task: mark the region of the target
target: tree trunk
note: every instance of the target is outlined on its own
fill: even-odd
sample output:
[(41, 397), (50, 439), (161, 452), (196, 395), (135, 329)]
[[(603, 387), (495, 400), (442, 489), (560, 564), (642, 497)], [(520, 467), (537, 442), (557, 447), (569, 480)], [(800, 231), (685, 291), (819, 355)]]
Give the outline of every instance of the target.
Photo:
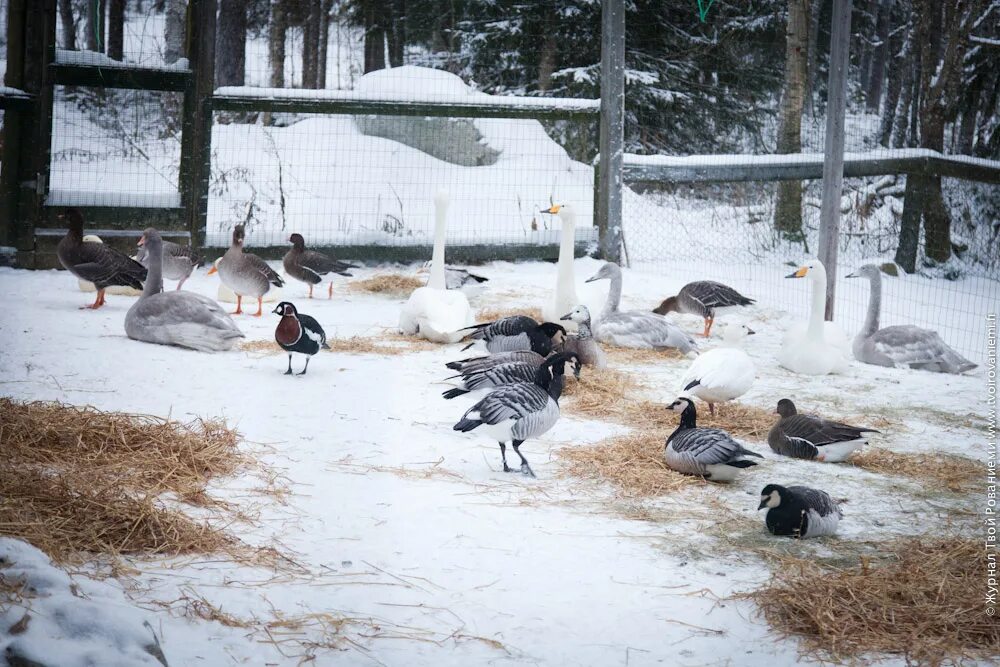
[(918, 145), (919, 141), (918, 120), (921, 101), (924, 96), (921, 84), (922, 78), (922, 65), (918, 61), (914, 73), (914, 77), (912, 97), (909, 112), (908, 124), (906, 128), (905, 141), (905, 145), (909, 147), (913, 147)]
[(320, 89), (326, 88), (330, 17), (333, 0), (320, 0), (320, 18), (318, 31), (317, 72), (316, 87)]
[(405, 0), (392, 0), (390, 24), (387, 31), (389, 58), (391, 67), (398, 67), (404, 64), (406, 40), (406, 7)]
[(285, 4), (286, 0), (272, 0), (270, 7), (271, 11), (271, 17), (268, 28), (269, 58), (271, 72), (269, 83), (271, 87), (279, 88), (284, 87), (285, 83), (284, 77), (286, 49), (286, 36), (288, 24)]
[(376, 0), (363, 0), (364, 26), (364, 72), (367, 73), (385, 68), (385, 28), (381, 8)]
[[(781, 113), (779, 121), (777, 148), (777, 153), (795, 153), (801, 151), (801, 123), (807, 76), (807, 60), (809, 0), (788, 0), (788, 22), (786, 34), (786, 58)], [(773, 227), (785, 238), (791, 240), (802, 240), (802, 185), (800, 181), (782, 181), (778, 184)]]
[(810, 116), (814, 118), (817, 114), (814, 98), (818, 61), (818, 43), (820, 23), (820, 19), (824, 5), (824, 0), (812, 0), (810, 9), (809, 28), (809, 36), (807, 48), (807, 72), (805, 96)]
[(125, 18), (126, 0), (110, 0), (108, 10), (107, 52), (109, 57), (120, 61), (124, 59), (124, 26)]
[(547, 35), (543, 43), (542, 43), (537, 86), (538, 90), (543, 92), (547, 91), (551, 88), (552, 76), (556, 68), (556, 59), (558, 42), (555, 34), (553, 30), (548, 30)]
[(869, 113), (879, 113), (886, 63), (890, 48), (889, 29), (891, 4), (889, 0), (880, 0), (878, 10), (876, 25), (876, 33), (878, 41), (873, 50), (871, 66), (866, 88), (866, 105)]
[(58, 5), (59, 13), (63, 31), (63, 44), (62, 48), (69, 50), (76, 50), (76, 27), (73, 14), (72, 0), (59, 0)]
[(105, 48), (105, 0), (88, 0), (87, 5), (87, 37), (86, 39), (87, 49), (91, 51), (103, 52)]
[(215, 70), (216, 86), (243, 86), (245, 82), (245, 63), (247, 28), (247, 15), (246, 6), (243, 0), (220, 0), (217, 29)]
[(903, 72), (907, 61), (910, 38), (906, 31), (900, 30), (889, 38), (888, 52), (889, 54), (885, 102), (880, 121), (879, 140), (880, 145), (886, 147), (890, 146), (893, 125), (895, 120), (903, 81)]
[(915, 174), (907, 174), (903, 209), (898, 244), (894, 260), (907, 273), (914, 273), (916, 269), (916, 261), (919, 242), (921, 219), (923, 208), (923, 195), (926, 190), (926, 185), (923, 181), (926, 177)]
[(905, 56), (907, 60), (903, 65), (903, 76), (899, 106), (895, 114), (894, 125), (892, 132), (892, 148), (901, 148), (905, 145), (911, 107), (914, 102), (914, 92), (919, 85), (917, 73), (919, 68), (919, 46), (915, 41), (915, 35), (911, 37), (910, 46)]
[(974, 150), (975, 155), (981, 157), (988, 157), (996, 154), (992, 145), (1000, 135), (1000, 128), (994, 120), (1000, 115), (997, 102), (1000, 101), (1000, 70), (995, 68), (992, 74), (992, 83), (986, 86), (986, 93), (981, 96), (979, 119), (977, 126)]
[(166, 0), (165, 11), (164, 40), (164, 63), (173, 64), (179, 59), (185, 56), (186, 26), (186, 20), (187, 4), (185, 0)]
[(302, 67), (302, 87), (313, 89), (317, 87), (318, 36), (320, 4), (318, 0), (304, 0), (305, 15), (302, 26), (303, 32)]

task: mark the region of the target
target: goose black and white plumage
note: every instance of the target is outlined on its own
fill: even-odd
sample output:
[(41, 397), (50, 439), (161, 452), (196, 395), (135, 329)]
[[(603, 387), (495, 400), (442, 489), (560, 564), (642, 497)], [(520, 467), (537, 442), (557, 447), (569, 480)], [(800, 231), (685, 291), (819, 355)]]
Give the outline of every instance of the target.
[(768, 437), (768, 444), (776, 453), (795, 458), (833, 462), (842, 462), (853, 452), (861, 449), (867, 442), (866, 433), (879, 433), (875, 429), (853, 426), (807, 414), (799, 414), (793, 402), (788, 399), (781, 399), (777, 405), (776, 413), (781, 417), (770, 431)]
[(57, 247), (57, 255), (61, 264), (77, 278), (93, 283), (97, 291), (97, 295), (94, 304), (80, 308), (98, 309), (105, 304), (105, 289), (111, 286), (125, 286), (142, 291), (147, 274), (147, 269), (134, 260), (105, 244), (83, 241), (84, 218), (81, 212), (74, 208), (68, 208), (58, 217), (67, 221), (68, 229), (66, 236), (61, 239)]
[(668, 409), (681, 413), (680, 425), (667, 439), (664, 457), (668, 466), (678, 472), (700, 476), (712, 481), (731, 481), (737, 477), (741, 471), (758, 464), (745, 458), (749, 456), (763, 458), (760, 454), (746, 449), (722, 429), (697, 427), (696, 409), (692, 400), (683, 396), (672, 402)]
[(764, 521), (770, 534), (798, 538), (810, 538), (834, 534), (842, 516), (839, 504), (824, 491), (803, 486), (792, 486), (786, 487), (775, 484), (769, 484), (761, 491), (761, 500), (757, 510), (769, 508)]
[(708, 337), (715, 318), (716, 312), (720, 310), (751, 305), (756, 300), (745, 297), (733, 288), (721, 283), (713, 281), (694, 281), (681, 288), (677, 295), (669, 297), (662, 302), (653, 312), (661, 315), (665, 315), (671, 312), (677, 312), (696, 315), (703, 318), (705, 326), (703, 336)]
[[(353, 276), (348, 269), (359, 268), (355, 265), (337, 260), (323, 253), (306, 249), (303, 235), (294, 232), (289, 238), (292, 248), (283, 256), (283, 267), (288, 275), (309, 285), (309, 293), (308, 298), (312, 298), (313, 286), (320, 284), (328, 274), (335, 274), (347, 277)], [(332, 299), (333, 283), (331, 279), (328, 289), (328, 298)]]
[(534, 478), (534, 474), (519, 448), (525, 440), (539, 437), (554, 426), (560, 415), (558, 401), (564, 385), (565, 363), (575, 355), (560, 353), (546, 360), (537, 370), (533, 382), (506, 385), (495, 388), (488, 395), (471, 407), (452, 428), (457, 431), (467, 432), (476, 429), (500, 443), (504, 472), (515, 472), (508, 465), (506, 459), (506, 443), (510, 441), (521, 460), (520, 472)]
[(326, 340), (326, 334), (320, 325), (313, 317), (299, 313), (293, 304), (289, 302), (280, 302), (272, 312), (282, 316), (275, 330), (275, 338), (280, 347), (289, 353), (289, 363), (286, 375), (292, 374), (292, 358), (294, 352), (307, 356), (304, 370), (298, 375), (305, 375), (308, 367), (310, 357), (314, 355), (321, 349), (329, 349)]
[(562, 340), (566, 333), (566, 329), (560, 325), (552, 322), (539, 323), (533, 318), (521, 314), (502, 318), (498, 320), (466, 327), (461, 331), (470, 331), (463, 339), (472, 341), (462, 350), (470, 348), (477, 341), (483, 341), (491, 354), (520, 350), (530, 350), (546, 357)]
[[(191, 245), (182, 245), (162, 239), (162, 277), (168, 279), (179, 280), (175, 290), (181, 290), (183, 284), (190, 276), (194, 269), (204, 265), (204, 258)], [(141, 239), (136, 256), (136, 260), (148, 269), (150, 268), (150, 256)]]
[(517, 350), (515, 351), (472, 357), (447, 363), (445, 367), (462, 373), (481, 372), (500, 365), (517, 362), (529, 364), (536, 369), (545, 361), (545, 356), (530, 350)]
[[(472, 392), (522, 382), (533, 382), (538, 369), (537, 365), (524, 362), (507, 362), (479, 371), (463, 372), (445, 379), (449, 380), (460, 378), (460, 386), (446, 391), (442, 394), (444, 398), (451, 399)], [(578, 357), (569, 359), (566, 363), (572, 370), (575, 377), (579, 379), (581, 363)]]

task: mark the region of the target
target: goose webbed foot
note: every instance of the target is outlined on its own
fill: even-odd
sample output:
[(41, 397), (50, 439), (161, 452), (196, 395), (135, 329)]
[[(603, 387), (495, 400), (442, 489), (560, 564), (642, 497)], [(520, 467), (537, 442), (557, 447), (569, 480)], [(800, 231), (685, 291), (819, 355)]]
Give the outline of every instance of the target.
[(506, 458), (506, 444), (502, 442), (499, 443), (502, 457), (503, 471), (506, 473), (515, 472), (515, 470), (511, 469), (508, 464)]
[(520, 468), (520, 472), (525, 475), (532, 478), (536, 478), (536, 476), (526, 461), (521, 464)]
[(520, 458), (521, 460), (520, 472), (525, 475), (534, 478), (536, 477), (525, 458), (518, 449), (523, 442), (523, 440), (515, 440), (513, 443), (513, 448)]

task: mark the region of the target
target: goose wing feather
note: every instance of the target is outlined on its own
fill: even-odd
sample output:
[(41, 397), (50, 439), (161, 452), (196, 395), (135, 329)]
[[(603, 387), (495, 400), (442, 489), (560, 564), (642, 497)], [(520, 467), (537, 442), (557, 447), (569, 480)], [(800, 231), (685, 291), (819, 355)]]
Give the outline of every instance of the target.
[(91, 242), (83, 242), (75, 256), (76, 263), (67, 268), (80, 278), (91, 282), (98, 286), (125, 285), (142, 290), (142, 282), (146, 277), (147, 269), (134, 260), (107, 245)]
[(527, 363), (519, 362), (511, 362), (497, 365), (481, 371), (465, 373), (462, 374), (464, 384), (466, 389), (475, 390), (518, 383), (533, 382), (537, 368)]
[(687, 294), (707, 309), (721, 308), (733, 306), (751, 305), (755, 301), (746, 297), (733, 288), (725, 284), (712, 281), (698, 281), (686, 285), (681, 291)]
[(954, 358), (963, 359), (944, 342), (936, 332), (911, 325), (896, 325), (877, 330), (869, 339), (875, 351), (886, 356), (896, 365), (917, 365), (953, 362)]
[(801, 439), (815, 446), (820, 446), (833, 443), (851, 441), (862, 437), (865, 432), (877, 432), (873, 429), (853, 426), (807, 414), (796, 414), (783, 418), (778, 425), (782, 433), (788, 437)]
[(689, 456), (698, 463), (702, 465), (724, 464), (744, 455), (756, 455), (743, 447), (729, 436), (726, 432), (719, 429), (705, 428), (694, 428), (681, 431), (669, 441), (675, 452)]
[(518, 384), (506, 385), (497, 388), (469, 410), (479, 412), (479, 419), (485, 423), (492, 425), (511, 420), (517, 420), (541, 411), (547, 406), (549, 399), (549, 394), (535, 383), (519, 383)]
[(839, 505), (827, 492), (809, 487), (801, 486), (791, 486), (786, 489), (795, 496), (807, 507), (815, 511), (822, 517), (829, 516), (835, 514), (842, 517), (842, 512)]
[(697, 349), (697, 343), (681, 329), (660, 315), (638, 311), (622, 311), (609, 314), (597, 324), (596, 338), (601, 341), (625, 347), (642, 348), (660, 348), (673, 347), (685, 352)]

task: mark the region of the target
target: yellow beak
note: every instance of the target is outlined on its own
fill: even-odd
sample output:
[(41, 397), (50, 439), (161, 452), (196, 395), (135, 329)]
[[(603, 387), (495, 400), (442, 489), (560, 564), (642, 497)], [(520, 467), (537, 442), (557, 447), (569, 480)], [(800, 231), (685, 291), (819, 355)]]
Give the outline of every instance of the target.
[(787, 275), (786, 278), (801, 278), (806, 276), (808, 272), (808, 267), (801, 267), (791, 274)]
[(212, 275), (216, 273), (217, 273), (217, 268), (216, 266), (212, 266), (209, 270), (207, 274), (208, 275)]
[(560, 210), (562, 206), (563, 205), (552, 205), (549, 209), (545, 209), (541, 211), (543, 212), (553, 214), (557, 214)]

